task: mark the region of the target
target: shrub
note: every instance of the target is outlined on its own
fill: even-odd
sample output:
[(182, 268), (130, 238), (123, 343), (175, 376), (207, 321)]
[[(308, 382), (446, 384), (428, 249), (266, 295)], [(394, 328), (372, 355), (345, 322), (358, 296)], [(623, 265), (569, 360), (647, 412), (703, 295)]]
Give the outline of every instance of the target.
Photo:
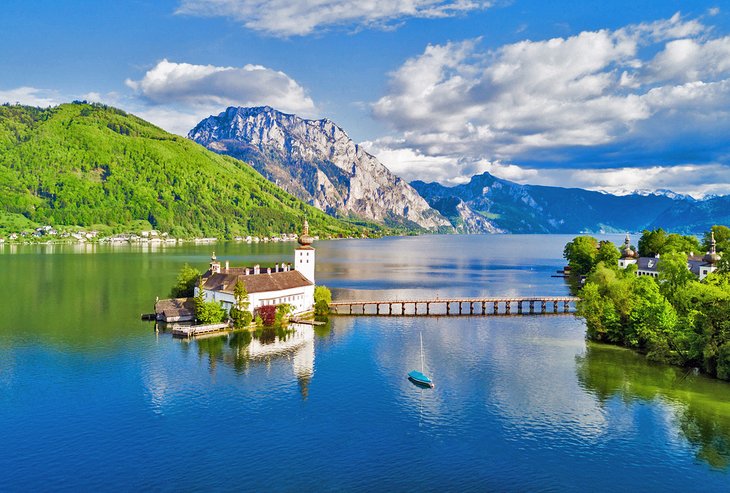
[(276, 318), (277, 306), (273, 305), (265, 305), (257, 308), (256, 311), (257, 316), (260, 317), (264, 326), (272, 326), (276, 323)]
[(320, 316), (325, 316), (329, 314), (329, 305), (332, 301), (331, 292), (326, 286), (316, 286), (314, 293), (315, 308), (314, 306), (315, 315)]

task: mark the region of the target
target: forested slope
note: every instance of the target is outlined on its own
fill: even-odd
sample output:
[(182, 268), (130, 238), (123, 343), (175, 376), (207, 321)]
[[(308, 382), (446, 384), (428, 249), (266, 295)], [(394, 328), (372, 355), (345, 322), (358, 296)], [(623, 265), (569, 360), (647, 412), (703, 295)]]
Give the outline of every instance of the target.
[(74, 103), (46, 109), (15, 105), (0, 106), (0, 214), (5, 222), (79, 226), (108, 225), (119, 231), (146, 220), (152, 227), (179, 237), (204, 236), (262, 235), (298, 231), (303, 217), (307, 217), (314, 233), (328, 235), (347, 235), (359, 233), (359, 227), (330, 217), (318, 210), (305, 204), (269, 182), (249, 166), (229, 157), (216, 154), (184, 138), (170, 134), (137, 117), (107, 106)]

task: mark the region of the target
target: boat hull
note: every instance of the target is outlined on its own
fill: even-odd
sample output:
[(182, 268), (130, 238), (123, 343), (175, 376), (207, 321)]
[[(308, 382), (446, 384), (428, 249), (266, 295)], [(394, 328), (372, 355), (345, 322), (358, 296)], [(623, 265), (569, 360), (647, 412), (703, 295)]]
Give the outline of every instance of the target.
[(434, 384), (431, 379), (422, 373), (414, 370), (408, 373), (408, 379), (412, 382), (417, 385), (426, 387), (430, 388), (434, 388)]

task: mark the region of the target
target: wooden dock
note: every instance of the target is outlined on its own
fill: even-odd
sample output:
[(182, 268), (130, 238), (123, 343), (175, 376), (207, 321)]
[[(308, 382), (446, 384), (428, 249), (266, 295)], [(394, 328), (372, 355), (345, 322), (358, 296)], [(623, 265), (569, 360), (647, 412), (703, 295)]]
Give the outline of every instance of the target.
[(211, 324), (205, 325), (177, 326), (173, 327), (171, 331), (174, 337), (183, 337), (188, 338), (203, 335), (211, 334), (219, 332), (230, 330), (230, 324), (226, 322), (226, 323)]
[(338, 301), (330, 303), (331, 314), (348, 315), (408, 316), (449, 315), (490, 315), (568, 313), (572, 313), (579, 298), (570, 296), (548, 297), (535, 296), (531, 297), (509, 297), (426, 299), (398, 300)]

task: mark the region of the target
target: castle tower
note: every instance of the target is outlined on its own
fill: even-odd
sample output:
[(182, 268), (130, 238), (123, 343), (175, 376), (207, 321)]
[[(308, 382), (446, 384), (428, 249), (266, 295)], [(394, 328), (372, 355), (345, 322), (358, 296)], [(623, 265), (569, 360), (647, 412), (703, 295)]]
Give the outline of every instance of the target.
[(711, 231), (710, 249), (707, 253), (702, 259), (709, 264), (713, 265), (717, 264), (720, 259), (720, 255), (716, 252), (716, 241), (714, 237), (714, 231)]
[(219, 273), (221, 272), (221, 268), (220, 263), (217, 259), (215, 253), (216, 252), (213, 252), (211, 258), (210, 267), (210, 271), (213, 273)]
[(313, 242), (313, 238), (309, 234), (308, 223), (306, 219), (304, 221), (302, 234), (298, 238), (299, 247), (295, 250), (295, 269), (299, 272), (306, 278), (314, 284), (315, 282), (315, 250), (311, 245)]
[(631, 248), (630, 241), (630, 237), (627, 232), (625, 239), (623, 247), (621, 250), (621, 256), (617, 263), (621, 269), (628, 267), (628, 265), (637, 263), (637, 259), (638, 255)]

